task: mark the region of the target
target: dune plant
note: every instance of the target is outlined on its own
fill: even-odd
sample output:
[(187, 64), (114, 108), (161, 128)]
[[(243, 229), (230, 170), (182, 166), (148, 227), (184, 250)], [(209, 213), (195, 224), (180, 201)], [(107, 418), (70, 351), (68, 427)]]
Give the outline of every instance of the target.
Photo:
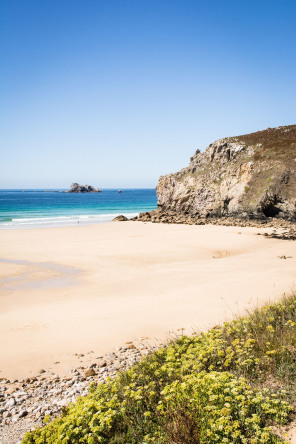
[(155, 352), (115, 378), (97, 386), (92, 386), (88, 395), (67, 408), (62, 415), (45, 426), (25, 435), (23, 444), (36, 443), (68, 444), (73, 443), (125, 443), (133, 444), (164, 443), (185, 444), (196, 443), (278, 443), (284, 441), (275, 434), (271, 425), (287, 423), (293, 411), (291, 404), (295, 399), (296, 296), (292, 295), (277, 302), (255, 310), (247, 316), (228, 322), (192, 337), (184, 336)]

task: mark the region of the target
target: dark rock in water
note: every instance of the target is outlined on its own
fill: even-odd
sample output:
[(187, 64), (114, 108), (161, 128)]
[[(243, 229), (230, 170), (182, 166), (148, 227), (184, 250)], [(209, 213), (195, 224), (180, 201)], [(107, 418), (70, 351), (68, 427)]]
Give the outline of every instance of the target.
[[(241, 136), (224, 138), (210, 144), (202, 154), (198, 149), (191, 159), (189, 166), (176, 173), (160, 177), (157, 187), (158, 207), (165, 218), (171, 212), (185, 216), (210, 218), (215, 217), (235, 217), (255, 219), (279, 218), (296, 221), (296, 125), (291, 125), (269, 129)], [(149, 220), (148, 216), (142, 214), (139, 218)]]
[(114, 221), (126, 221), (129, 219), (123, 215), (119, 215), (112, 220)]
[(72, 193), (97, 193), (102, 191), (99, 189), (89, 185), (81, 185), (77, 183), (72, 183), (69, 190), (65, 192)]

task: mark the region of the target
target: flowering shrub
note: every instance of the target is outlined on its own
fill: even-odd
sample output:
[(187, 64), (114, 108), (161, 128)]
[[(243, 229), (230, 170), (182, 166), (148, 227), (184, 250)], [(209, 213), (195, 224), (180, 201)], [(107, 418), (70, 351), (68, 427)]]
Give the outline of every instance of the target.
[[(280, 442), (271, 436), (270, 429), (264, 426), (269, 419), (281, 422), (286, 421), (290, 409), (288, 403), (274, 398), (266, 391), (253, 390), (244, 378), (236, 378), (228, 372), (202, 372), (196, 375), (186, 376), (182, 382), (176, 381), (166, 387), (163, 391), (163, 400), (160, 404), (160, 408), (164, 410), (164, 415), (176, 420), (176, 431), (179, 435), (179, 411), (186, 407), (186, 413), (190, 415), (195, 425), (194, 429), (198, 431), (198, 442), (205, 443), (229, 443), (242, 442), (263, 443)], [(184, 435), (184, 443), (188, 441)]]
[(154, 353), (115, 378), (90, 390), (90, 394), (69, 407), (63, 416), (54, 420), (42, 428), (26, 434), (22, 444), (34, 443), (39, 444), (106, 443), (110, 444), (121, 443), (187, 443), (277, 443), (283, 441), (274, 435), (269, 427), (271, 423), (286, 423), (292, 410), (288, 402), (288, 393), (283, 389), (272, 390), (263, 386), (267, 375), (271, 375), (281, 384), (292, 384), (295, 378), (296, 303), (296, 297), (292, 296), (279, 302), (255, 311), (247, 317), (227, 323), (193, 337), (183, 337)]

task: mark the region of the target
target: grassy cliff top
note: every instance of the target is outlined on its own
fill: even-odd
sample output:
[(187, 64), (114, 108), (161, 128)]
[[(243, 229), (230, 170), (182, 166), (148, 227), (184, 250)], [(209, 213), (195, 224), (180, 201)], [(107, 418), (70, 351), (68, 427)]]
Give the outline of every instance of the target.
[(268, 128), (264, 130), (248, 134), (230, 138), (230, 140), (240, 142), (250, 146), (256, 147), (256, 154), (262, 156), (271, 155), (275, 155), (275, 156), (280, 154), (288, 159), (292, 156), (296, 156), (296, 125), (288, 125), (290, 126), (285, 126), (273, 128)]

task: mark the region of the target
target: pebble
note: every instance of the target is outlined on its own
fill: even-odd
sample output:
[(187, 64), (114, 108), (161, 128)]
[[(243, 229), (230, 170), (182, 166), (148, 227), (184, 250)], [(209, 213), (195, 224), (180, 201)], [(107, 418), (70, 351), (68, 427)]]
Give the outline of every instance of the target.
[(85, 378), (86, 377), (93, 376), (96, 374), (94, 370), (92, 369), (94, 368), (89, 368), (91, 369), (87, 369), (84, 373)]
[(37, 375), (23, 379), (10, 381), (5, 378), (1, 378), (0, 383), (0, 444), (15, 444), (21, 441), (25, 432), (34, 428), (42, 426), (44, 417), (49, 414), (51, 418), (58, 416), (63, 408), (80, 396), (85, 396), (89, 393), (88, 388), (92, 383), (102, 383), (109, 377), (114, 377), (118, 371), (124, 371), (141, 359), (143, 355), (147, 355), (164, 345), (160, 344), (156, 347), (151, 347), (143, 342), (139, 346), (139, 351), (132, 342), (128, 342), (122, 347), (117, 347), (115, 352), (108, 353), (104, 356), (98, 356), (86, 369), (81, 365), (70, 370), (68, 375), (62, 378), (52, 372), (40, 369)]
[(14, 406), (15, 404), (15, 400), (16, 399), (12, 398), (8, 400), (5, 405), (5, 409), (9, 409), (9, 408)]

